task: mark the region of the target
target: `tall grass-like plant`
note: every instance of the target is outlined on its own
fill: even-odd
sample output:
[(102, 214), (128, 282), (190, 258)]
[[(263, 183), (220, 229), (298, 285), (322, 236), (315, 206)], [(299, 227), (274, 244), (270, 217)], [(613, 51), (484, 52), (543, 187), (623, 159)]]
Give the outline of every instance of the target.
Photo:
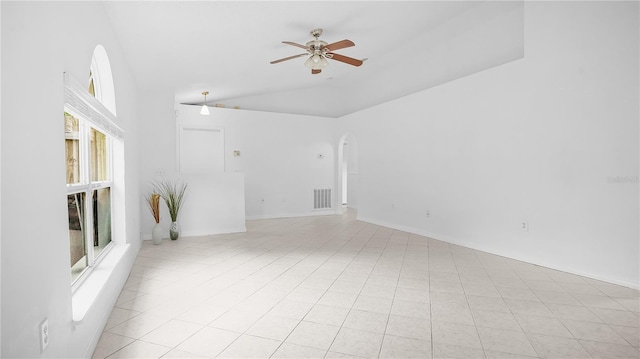
[(145, 199), (150, 210), (153, 216), (156, 223), (160, 223), (160, 209), (159, 205), (160, 201), (160, 195), (157, 193), (149, 193), (145, 198)]
[(154, 189), (165, 202), (167, 206), (172, 222), (176, 222), (179, 214), (180, 208), (182, 207), (187, 187), (186, 183), (179, 181), (173, 181), (165, 179), (154, 181)]

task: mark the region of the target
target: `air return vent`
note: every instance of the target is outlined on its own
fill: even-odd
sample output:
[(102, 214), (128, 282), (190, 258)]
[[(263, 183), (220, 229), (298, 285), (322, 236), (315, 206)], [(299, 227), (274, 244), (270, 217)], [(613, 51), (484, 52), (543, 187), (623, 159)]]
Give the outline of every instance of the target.
[(314, 209), (326, 209), (331, 208), (331, 190), (332, 189), (329, 188), (325, 189), (314, 189)]

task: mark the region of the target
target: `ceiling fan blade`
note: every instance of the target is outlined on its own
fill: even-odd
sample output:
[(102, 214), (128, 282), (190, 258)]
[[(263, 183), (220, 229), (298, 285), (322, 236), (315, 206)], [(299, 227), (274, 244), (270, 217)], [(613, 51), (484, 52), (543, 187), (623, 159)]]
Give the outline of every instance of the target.
[(284, 44), (286, 44), (294, 46), (307, 50), (309, 50), (310, 49), (306, 46), (292, 42), (288, 41), (283, 41)]
[(325, 46), (323, 47), (329, 50), (329, 51), (333, 51), (344, 48), (355, 46), (355, 44), (350, 40), (346, 39), (341, 41), (339, 41)]
[(309, 55), (308, 53), (305, 53), (301, 54), (295, 55), (280, 59), (269, 62), (272, 64), (274, 64), (288, 60), (300, 57)]
[(312, 69), (311, 72), (313, 74), (317, 74), (321, 73), (321, 70), (319, 69)]
[(359, 66), (363, 64), (363, 62), (364, 61), (353, 58), (342, 55), (331, 53), (332, 56), (331, 59), (339, 61), (345, 63), (355, 66)]

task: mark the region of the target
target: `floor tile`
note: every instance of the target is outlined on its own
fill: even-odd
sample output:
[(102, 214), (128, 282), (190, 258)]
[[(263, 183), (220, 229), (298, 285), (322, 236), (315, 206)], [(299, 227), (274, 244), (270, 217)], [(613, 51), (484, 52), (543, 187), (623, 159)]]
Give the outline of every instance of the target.
[(359, 295), (352, 308), (361, 310), (379, 313), (386, 314), (390, 313), (392, 301), (391, 299), (382, 298)]
[(212, 357), (220, 353), (229, 345), (238, 338), (241, 334), (216, 328), (206, 327), (186, 340), (175, 348), (179, 350), (204, 356), (208, 357)]
[(582, 305), (580, 301), (578, 301), (575, 297), (568, 293), (555, 291), (537, 290), (534, 289), (533, 292), (542, 302), (547, 303), (553, 303), (569, 305)]
[(232, 343), (222, 352), (215, 357), (218, 358), (269, 358), (281, 344), (281, 341), (263, 338), (247, 335), (242, 335)]
[(636, 290), (629, 288), (599, 281), (591, 280), (595, 282), (593, 285), (607, 296), (621, 298), (640, 299), (640, 293)]
[(577, 340), (572, 338), (566, 338), (554, 336), (535, 334), (529, 334), (528, 338), (535, 350), (541, 357), (551, 359), (568, 359), (573, 358), (578, 359), (589, 358), (589, 354)]
[(547, 303), (545, 305), (553, 314), (556, 318), (561, 319), (566, 319), (599, 323), (603, 323), (603, 321), (599, 318), (589, 309), (587, 307), (581, 306), (566, 305), (562, 304)]
[(497, 351), (485, 350), (485, 354), (487, 359), (537, 359), (540, 357), (536, 356), (529, 356), (510, 353), (499, 352)]
[(524, 281), (527, 286), (535, 292), (540, 291), (565, 292), (565, 291), (560, 285), (555, 282), (551, 280), (525, 280)]
[(310, 311), (314, 304), (311, 303), (301, 302), (284, 299), (273, 308), (268, 314), (283, 317), (294, 319), (302, 320), (306, 314)]
[(560, 285), (566, 292), (574, 294), (580, 294), (601, 295), (605, 294), (599, 290), (591, 285), (587, 284), (583, 282), (584, 283), (560, 283)]
[(469, 295), (467, 297), (469, 307), (473, 310), (480, 310), (511, 313), (511, 311), (502, 298), (497, 298), (481, 296)]
[(209, 326), (216, 328), (242, 333), (251, 327), (262, 315), (256, 313), (236, 310), (235, 309), (231, 309), (210, 323)]
[(202, 325), (176, 320), (172, 320), (143, 336), (140, 340), (147, 342), (170, 347), (174, 347), (204, 327)]
[(458, 308), (445, 305), (446, 306), (437, 305), (432, 303), (431, 314), (431, 318), (433, 322), (445, 322), (462, 324), (469, 325), (474, 325), (473, 318), (471, 312), (468, 308)]
[(143, 313), (109, 329), (108, 332), (136, 339), (140, 338), (165, 323), (169, 321), (167, 318), (154, 316)]
[(317, 304), (332, 306), (337, 307), (350, 309), (356, 301), (357, 295), (355, 294), (343, 293), (339, 292), (327, 291), (319, 300)]
[(581, 294), (574, 294), (574, 297), (580, 301), (584, 305), (591, 308), (598, 308), (618, 310), (625, 310), (625, 308), (617, 302), (611, 298), (603, 295)]
[(383, 334), (343, 327), (337, 335), (331, 346), (330, 351), (340, 353), (368, 358), (377, 357), (380, 351), (383, 339)]
[(195, 306), (176, 317), (176, 319), (180, 320), (194, 323), (199, 324), (206, 325), (210, 323), (231, 309), (227, 307), (218, 306), (210, 304), (201, 304)]
[(623, 326), (609, 325), (611, 329), (623, 338), (631, 345), (635, 347), (640, 347), (640, 329), (636, 327), (627, 327)]
[(513, 314), (505, 312), (498, 312), (479, 310), (473, 310), (472, 312), (475, 322), (476, 326), (481, 327), (485, 327), (498, 329), (513, 330), (520, 330), (521, 326), (513, 315)]
[(431, 340), (431, 324), (430, 320), (422, 318), (416, 318), (390, 315), (385, 334), (395, 336), (410, 338), (424, 340)]
[(496, 288), (491, 282), (487, 283), (468, 282), (463, 282), (462, 284), (465, 294), (470, 295), (482, 296), (487, 297), (501, 298), (501, 295)]
[(304, 318), (305, 321), (333, 325), (337, 326), (341, 326), (347, 316), (349, 309), (345, 308), (316, 304), (307, 314)]
[(144, 242), (94, 353), (94, 357), (137, 355), (172, 358), (229, 356), (236, 357), (355, 358), (411, 358), (452, 357), (497, 359), (575, 357), (637, 357), (640, 340), (640, 291), (538, 266), (425, 237), (354, 220), (355, 212), (348, 210), (344, 216), (320, 216), (284, 219), (247, 221), (247, 233), (191, 237), (157, 246)]
[(430, 341), (385, 335), (379, 357), (382, 359), (396, 359), (400, 358), (409, 359), (427, 359), (432, 357), (431, 343)]
[(300, 321), (296, 319), (288, 318), (267, 314), (251, 326), (245, 333), (248, 334), (264, 338), (283, 341), (293, 331)]
[(324, 358), (327, 359), (368, 359), (366, 358), (361, 356), (357, 356), (349, 354), (335, 352), (329, 351)]
[(560, 337), (573, 338), (572, 335), (562, 322), (555, 318), (522, 314), (516, 314), (515, 317), (524, 332), (528, 333), (548, 335)]
[(384, 314), (353, 309), (348, 314), (342, 325), (343, 327), (348, 328), (361, 330), (384, 334), (387, 326), (389, 315)]
[(605, 343), (620, 344), (628, 344), (622, 337), (615, 332), (606, 324), (584, 322), (562, 319), (561, 321), (569, 330), (575, 338), (584, 340), (601, 342)]
[(398, 288), (414, 289), (418, 290), (429, 291), (429, 280), (425, 278), (406, 277), (407, 272), (402, 272), (400, 277), (398, 281)]
[(553, 315), (550, 311), (546, 305), (541, 302), (520, 300), (510, 299), (505, 299), (505, 302), (510, 309), (514, 313), (520, 314), (537, 315), (542, 316), (553, 317)]
[(285, 297), (285, 299), (293, 301), (309, 303), (314, 304), (321, 298), (326, 291), (322, 289), (306, 288), (298, 287)]
[(492, 275), (492, 280), (497, 289), (504, 288), (510, 288), (529, 289), (525, 282), (516, 275), (511, 276), (507, 277), (505, 275), (509, 272), (500, 272)]
[(488, 350), (513, 354), (533, 356), (537, 355), (526, 336), (523, 332), (489, 328), (478, 328), (478, 333), (483, 346), (485, 350)]
[(430, 304), (426, 303), (405, 301), (399, 300), (394, 299), (391, 310), (391, 314), (401, 316), (419, 318), (430, 319)]
[(345, 274), (344, 276), (350, 279), (344, 279), (340, 278), (334, 282), (332, 286), (327, 291), (332, 291), (351, 294), (359, 294), (362, 289), (364, 282), (353, 280), (349, 276)]
[(438, 292), (430, 293), (430, 298), (431, 306), (434, 307), (434, 306), (443, 308), (458, 309), (468, 308), (468, 300), (466, 295), (457, 293)]
[(541, 301), (530, 289), (526, 288), (522, 288), (502, 287), (496, 286), (496, 288), (502, 297), (506, 299), (512, 299), (530, 301)]
[(112, 354), (122, 348), (136, 340), (134, 339), (114, 334), (108, 332), (104, 332), (101, 337), (94, 351), (92, 358), (97, 359), (102, 359)]
[(454, 281), (438, 280), (430, 279), (430, 291), (435, 292), (459, 293), (464, 293), (463, 287), (459, 280)]
[(283, 343), (270, 358), (283, 358), (298, 359), (302, 358), (309, 359), (323, 359), (326, 353), (326, 350), (319, 349), (315, 348), (302, 346), (289, 343)]
[(337, 334), (340, 328), (341, 327), (310, 322), (302, 321), (293, 331), (286, 340), (285, 342), (305, 346), (321, 349), (328, 350)]
[(398, 287), (395, 292), (394, 300), (403, 301), (425, 303), (430, 303), (430, 293), (428, 290)]
[(171, 350), (171, 348), (158, 345), (141, 341), (134, 341), (134, 342), (117, 351), (106, 358), (113, 359), (119, 358), (124, 359), (142, 358), (147, 359), (159, 358)]
[(439, 344), (459, 345), (474, 348), (482, 348), (476, 327), (474, 326), (451, 323), (439, 322), (434, 322), (432, 325), (432, 337), (434, 345)]
[(484, 359), (485, 357), (484, 350), (477, 348), (473, 348), (453, 345), (445, 344), (435, 344), (434, 347), (433, 359), (439, 358), (466, 359)]
[(192, 353), (190, 353), (175, 349), (172, 349), (172, 350), (162, 356), (162, 359), (203, 359), (207, 358), (207, 357)]
[(141, 313), (141, 312), (125, 309), (120, 308), (118, 307), (114, 307), (105, 326), (105, 329), (109, 329), (128, 320), (137, 315)]
[(593, 358), (610, 359), (614, 358), (635, 359), (640, 358), (640, 351), (636, 348), (628, 345), (624, 345), (607, 343), (580, 340), (580, 342)]
[(613, 298), (616, 302), (628, 310), (636, 313), (640, 313), (640, 299), (622, 298)]
[(612, 325), (616, 325), (632, 327), (640, 327), (640, 316), (639, 314), (624, 310), (625, 311), (597, 308), (591, 308), (592, 312), (606, 323)]

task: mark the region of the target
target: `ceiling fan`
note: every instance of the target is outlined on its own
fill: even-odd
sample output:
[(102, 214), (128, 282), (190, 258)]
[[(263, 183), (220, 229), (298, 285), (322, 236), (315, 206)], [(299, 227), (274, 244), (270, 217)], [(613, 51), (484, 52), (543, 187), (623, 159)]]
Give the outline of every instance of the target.
[(311, 74), (319, 74), (328, 64), (327, 58), (355, 66), (360, 66), (364, 61), (357, 59), (334, 53), (334, 51), (345, 48), (355, 46), (355, 45), (352, 41), (347, 39), (329, 44), (324, 41), (318, 39), (322, 33), (323, 29), (314, 29), (309, 33), (316, 39), (310, 41), (303, 45), (288, 41), (283, 41), (283, 43), (304, 49), (308, 52), (272, 61), (269, 63), (274, 64), (300, 57), (309, 56), (304, 64), (311, 69)]

